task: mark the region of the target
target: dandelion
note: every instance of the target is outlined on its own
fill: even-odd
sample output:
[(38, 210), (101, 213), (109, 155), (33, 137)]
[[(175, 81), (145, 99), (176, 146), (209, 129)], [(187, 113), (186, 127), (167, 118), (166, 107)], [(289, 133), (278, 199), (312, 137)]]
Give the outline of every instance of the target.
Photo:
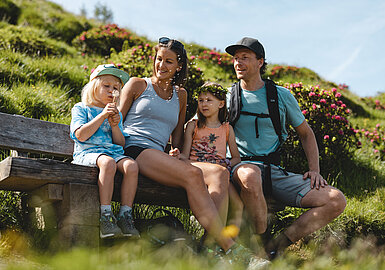
[(221, 233), (224, 237), (234, 238), (238, 236), (240, 229), (235, 225), (231, 225), (224, 227)]

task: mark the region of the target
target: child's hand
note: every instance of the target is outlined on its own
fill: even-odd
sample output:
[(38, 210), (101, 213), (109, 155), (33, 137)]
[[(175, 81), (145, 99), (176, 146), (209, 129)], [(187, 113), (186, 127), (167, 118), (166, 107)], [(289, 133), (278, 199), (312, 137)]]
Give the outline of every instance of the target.
[(180, 150), (177, 148), (173, 148), (175, 149), (171, 149), (169, 152), (169, 155), (177, 158), (180, 159)]
[(119, 112), (115, 103), (108, 103), (103, 110), (101, 114), (105, 117), (103, 118), (108, 118), (108, 117), (119, 113)]
[(111, 115), (108, 117), (108, 121), (111, 127), (114, 127), (118, 125), (120, 121), (120, 114), (118, 113)]

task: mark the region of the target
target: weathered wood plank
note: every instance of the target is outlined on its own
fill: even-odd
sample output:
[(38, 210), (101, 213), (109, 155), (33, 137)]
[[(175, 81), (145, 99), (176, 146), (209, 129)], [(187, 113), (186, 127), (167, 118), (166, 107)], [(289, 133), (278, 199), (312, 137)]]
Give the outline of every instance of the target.
[[(0, 162), (0, 189), (6, 190), (25, 191), (31, 191), (46, 184), (64, 184), (75, 183), (95, 185), (97, 184), (98, 169), (90, 167), (82, 166), (60, 161), (48, 159), (35, 159), (19, 157), (9, 157)], [(166, 186), (162, 185), (143, 176), (139, 177), (137, 192), (135, 199), (135, 203), (141, 203), (189, 208), (185, 190), (178, 188)], [(115, 188), (114, 199), (119, 201), (120, 197), (120, 190), (121, 176), (118, 172), (115, 177)]]
[(67, 125), (61, 124), (29, 118), (18, 115), (13, 115), (2, 113), (0, 113), (0, 147), (6, 149), (16, 150), (28, 152), (46, 153), (59, 156), (72, 157), (73, 149), (73, 142), (69, 136), (69, 126)]

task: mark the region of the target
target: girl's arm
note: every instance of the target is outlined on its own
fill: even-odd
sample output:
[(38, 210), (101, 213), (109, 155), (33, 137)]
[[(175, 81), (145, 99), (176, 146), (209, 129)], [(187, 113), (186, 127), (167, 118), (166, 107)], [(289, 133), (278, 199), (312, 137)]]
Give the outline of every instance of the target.
[(123, 122), (134, 101), (136, 99), (143, 93), (146, 88), (147, 85), (145, 80), (141, 78), (132, 77), (126, 84), (125, 84), (121, 91), (120, 96), (120, 100), (119, 105), (118, 107), (123, 116)]
[(229, 133), (228, 144), (231, 155), (230, 166), (232, 167), (237, 164), (241, 162), (240, 154), (238, 150), (236, 143), (234, 131), (231, 125), (229, 125)]
[(193, 134), (195, 127), (195, 122), (197, 121), (191, 121), (189, 122), (188, 123), (185, 132), (183, 148), (182, 152), (180, 155), (180, 159), (187, 160), (189, 159), (191, 150), (193, 135)]
[(120, 145), (124, 147), (125, 145), (125, 138), (118, 125), (117, 125), (113, 127), (112, 128), (112, 138), (114, 143)]
[(114, 103), (108, 103), (105, 107), (102, 112), (89, 122), (83, 125), (74, 132), (75, 136), (79, 141), (83, 142), (89, 139), (98, 129), (102, 124), (107, 117), (114, 114), (118, 111)]
[(178, 122), (174, 130), (171, 135), (171, 141), (172, 147), (181, 149), (183, 144), (183, 139), (184, 133), (183, 129), (185, 121), (186, 112), (187, 98), (187, 91), (183, 88), (179, 88), (178, 94), (180, 107)]

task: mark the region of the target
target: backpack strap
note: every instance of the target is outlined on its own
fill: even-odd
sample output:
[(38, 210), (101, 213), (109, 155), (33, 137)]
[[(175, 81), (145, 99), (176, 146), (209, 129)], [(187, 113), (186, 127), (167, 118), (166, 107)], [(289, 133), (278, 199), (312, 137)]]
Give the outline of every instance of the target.
[(267, 102), (269, 114), (270, 117), (276, 133), (279, 138), (280, 144), (281, 146), (283, 142), (282, 132), (282, 128), (280, 118), (278, 99), (277, 87), (273, 81), (268, 79), (264, 79), (266, 87), (266, 92)]
[(242, 107), (241, 96), (241, 90), (240, 83), (239, 81), (235, 83), (234, 83), (231, 88), (231, 92), (229, 106), (229, 117), (228, 119), (230, 124), (234, 127), (240, 116), (240, 112)]

